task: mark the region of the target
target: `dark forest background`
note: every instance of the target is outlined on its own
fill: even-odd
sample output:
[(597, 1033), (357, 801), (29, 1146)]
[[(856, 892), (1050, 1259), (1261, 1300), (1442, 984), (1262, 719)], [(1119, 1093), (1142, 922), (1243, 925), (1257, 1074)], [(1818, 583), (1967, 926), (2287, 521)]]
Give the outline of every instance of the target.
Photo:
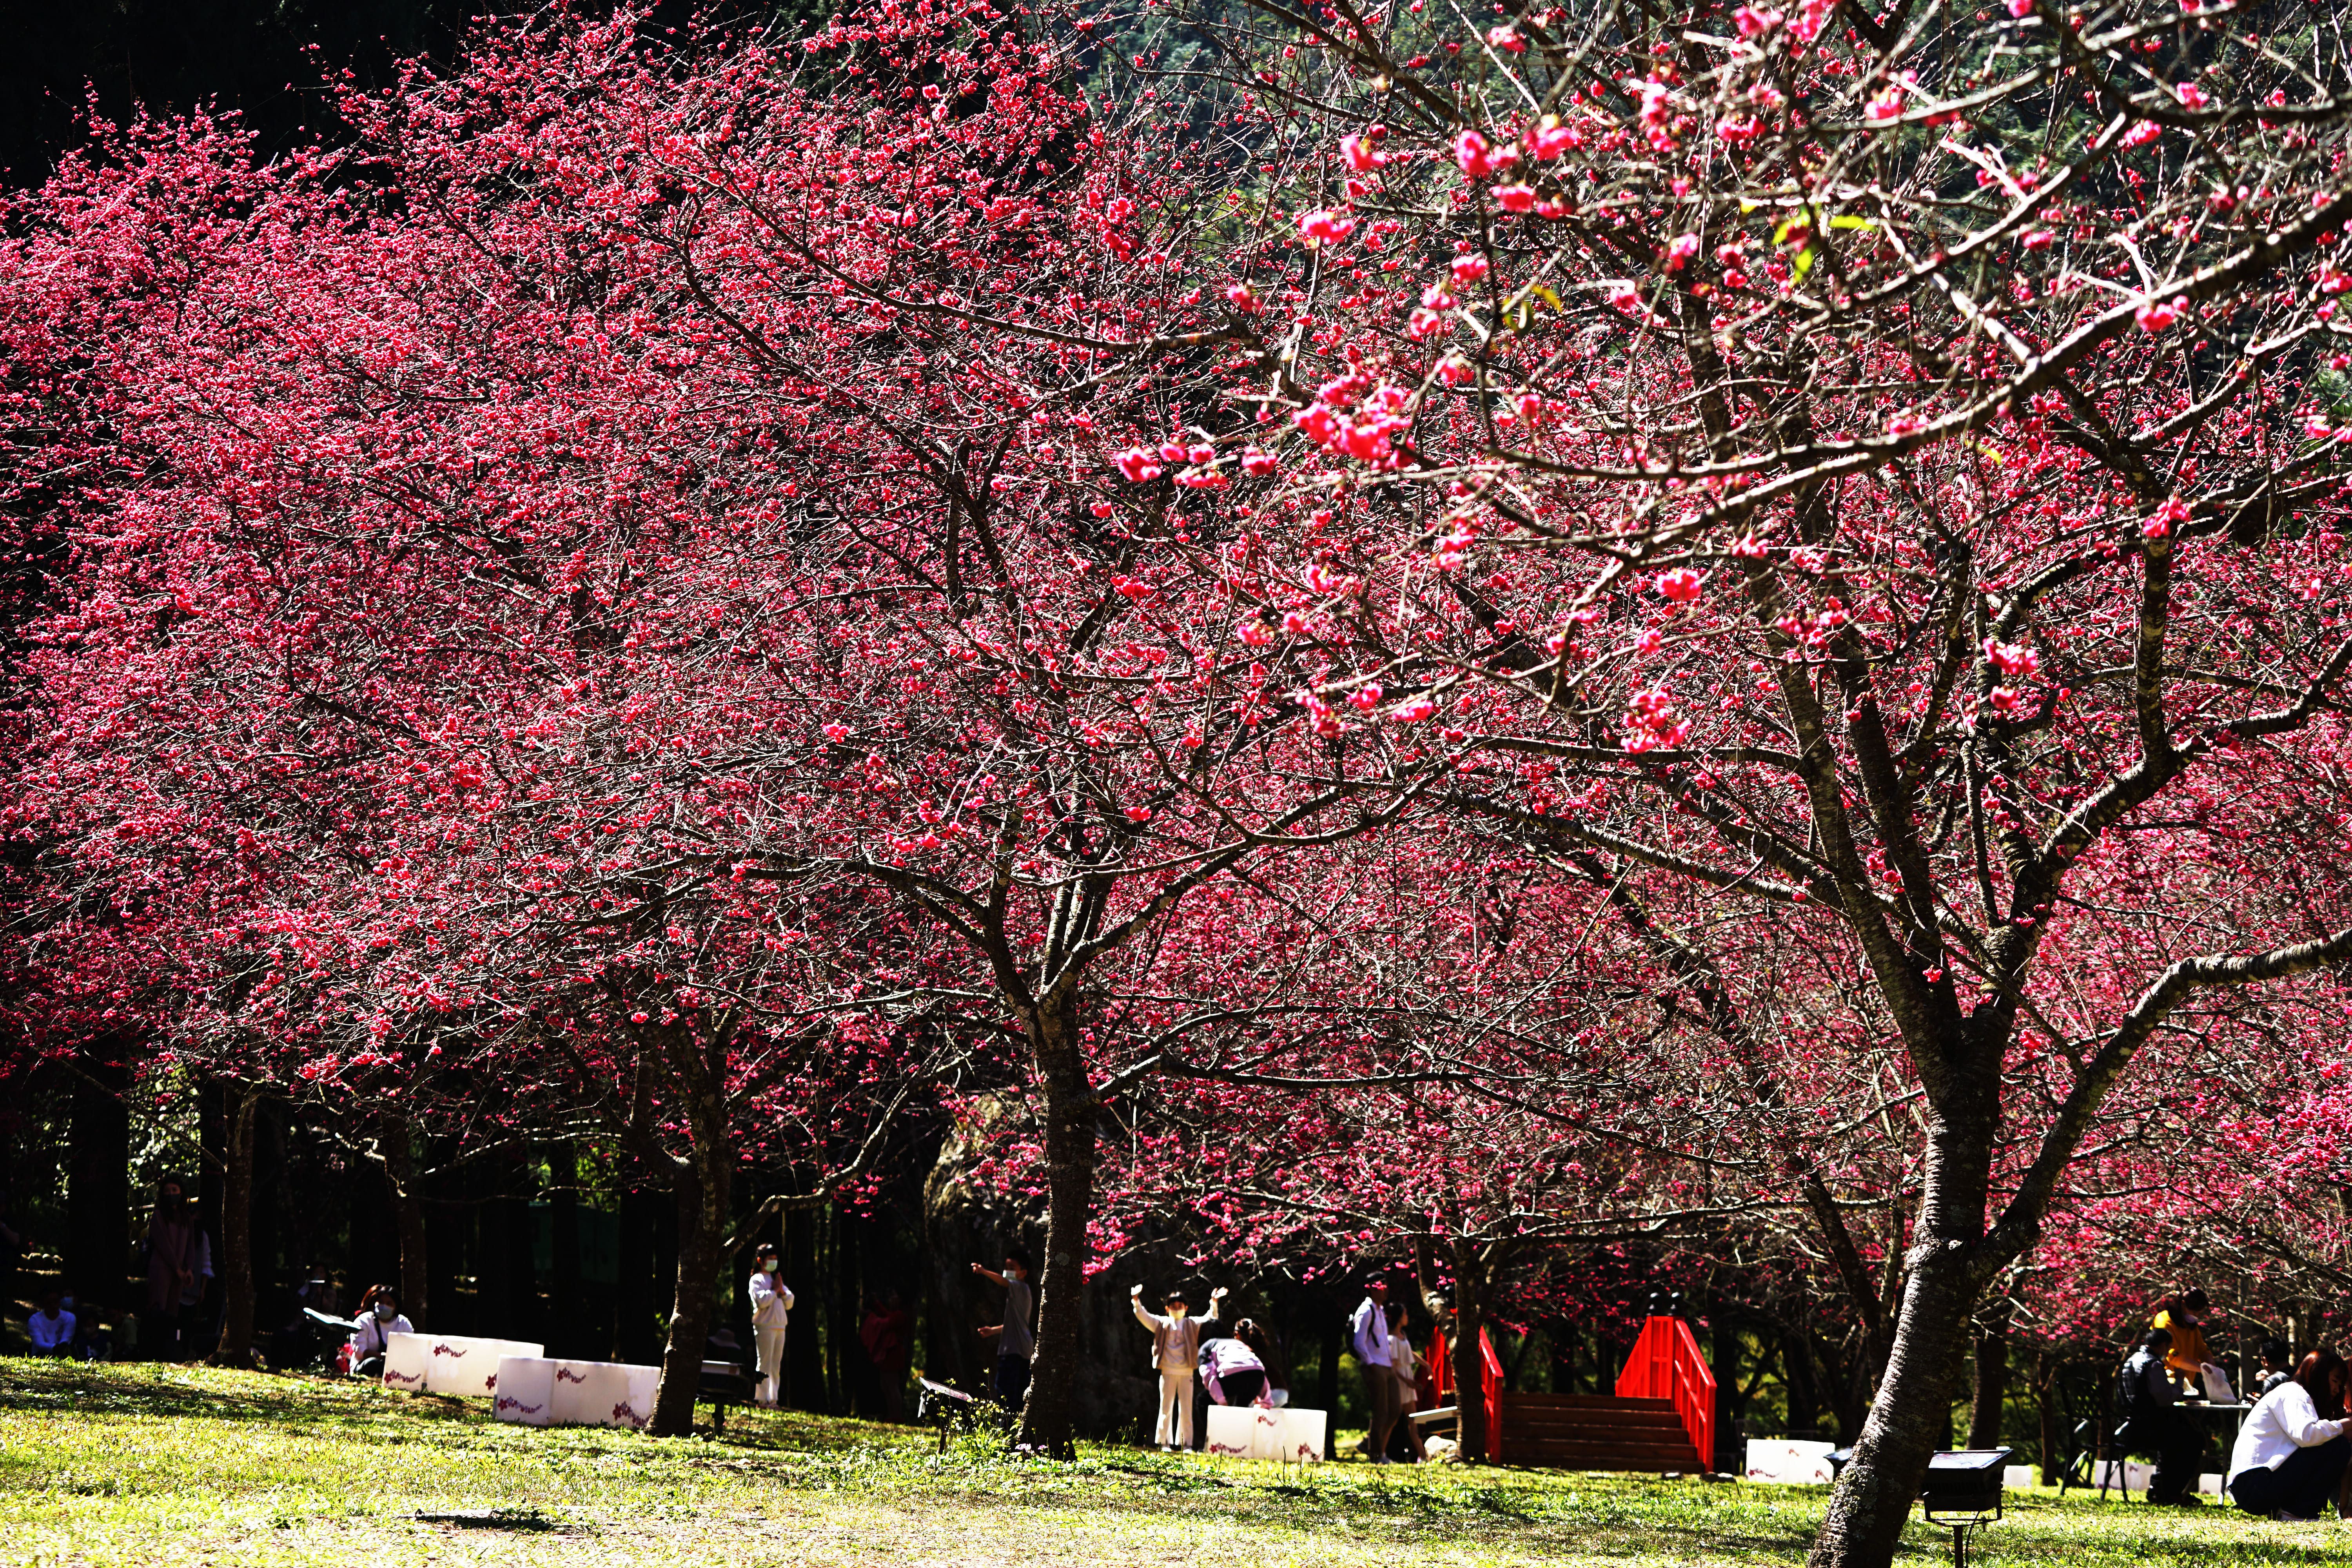
[[(40, 183), (62, 153), (84, 141), (91, 106), (107, 121), (123, 121), (141, 110), (164, 115), (206, 105), (239, 115), (269, 153), (336, 131), (329, 84), (347, 70), (362, 87), (390, 82), (400, 60), (424, 56), (445, 61), (455, 54), (477, 16), (541, 10), (541, 5), (498, 0), (0, 0), (0, 180), (16, 188)], [(663, 0), (646, 5), (657, 26), (773, 21), (792, 28), (830, 7), (822, 0), (704, 5)]]

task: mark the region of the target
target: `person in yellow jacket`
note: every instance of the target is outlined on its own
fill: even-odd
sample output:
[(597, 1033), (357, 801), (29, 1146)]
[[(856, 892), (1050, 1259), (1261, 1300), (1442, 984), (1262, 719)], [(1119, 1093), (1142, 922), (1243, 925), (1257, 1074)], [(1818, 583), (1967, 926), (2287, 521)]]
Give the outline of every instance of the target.
[(2205, 1331), (2210, 1308), (2209, 1300), (2201, 1289), (2190, 1289), (2180, 1297), (2179, 1305), (2158, 1311), (2151, 1326), (2169, 1331), (2172, 1342), (2166, 1356), (2166, 1367), (2189, 1393), (2228, 1401), (2229, 1388), (2227, 1372), (2213, 1362)]

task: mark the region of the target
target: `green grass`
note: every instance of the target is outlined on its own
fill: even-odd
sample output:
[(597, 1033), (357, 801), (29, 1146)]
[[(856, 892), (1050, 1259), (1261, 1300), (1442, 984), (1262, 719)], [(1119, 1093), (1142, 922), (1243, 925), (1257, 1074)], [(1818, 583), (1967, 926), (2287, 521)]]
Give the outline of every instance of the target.
[[(0, 1359), (0, 1563), (317, 1565), (408, 1568), (425, 1564), (695, 1564), (716, 1568), (815, 1564), (1131, 1563), (1363, 1568), (1368, 1564), (1800, 1564), (1820, 1513), (1821, 1490), (1445, 1467), (1389, 1471), (1350, 1462), (1304, 1472), (1091, 1446), (1068, 1466), (1015, 1461), (972, 1438), (941, 1458), (926, 1433), (790, 1414), (732, 1418), (725, 1434), (669, 1442), (602, 1430), (520, 1428), (489, 1422), (486, 1404), (393, 1394), (363, 1385), (172, 1366), (71, 1367), (60, 1363)], [(2214, 1508), (2189, 1514), (2033, 1492), (1971, 1543), (1970, 1562), (2067, 1566), (2352, 1562), (2352, 1528), (2256, 1522)], [(1949, 1537), (1914, 1524), (1909, 1554), (1923, 1565), (1948, 1560)]]

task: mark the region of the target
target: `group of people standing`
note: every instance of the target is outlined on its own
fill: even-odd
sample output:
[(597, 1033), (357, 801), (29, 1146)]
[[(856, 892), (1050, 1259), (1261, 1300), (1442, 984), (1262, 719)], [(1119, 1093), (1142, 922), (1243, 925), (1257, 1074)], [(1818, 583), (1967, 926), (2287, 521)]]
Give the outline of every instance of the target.
[[(2229, 1455), (2225, 1480), (2232, 1504), (2244, 1512), (2284, 1520), (2311, 1520), (2340, 1495), (2352, 1458), (2352, 1421), (2347, 1418), (2347, 1393), (2352, 1393), (2352, 1371), (2336, 1352), (2320, 1348), (2297, 1357), (2285, 1340), (2265, 1340), (2244, 1416)], [(2155, 1452), (2158, 1463), (2147, 1491), (2151, 1503), (2192, 1506), (2206, 1434), (2190, 1412), (2196, 1405), (2229, 1409), (2240, 1406), (2229, 1369), (2214, 1359), (2207, 1339), (2210, 1305), (2203, 1290), (2190, 1289), (2158, 1313), (2125, 1363), (2117, 1390), (2124, 1418), (2120, 1447), (2126, 1452)]]
[(1350, 1318), (1350, 1342), (1364, 1383), (1369, 1420), (1366, 1450), (1372, 1464), (1394, 1463), (1400, 1446), (1417, 1462), (1427, 1461), (1428, 1451), (1412, 1415), (1418, 1407), (1421, 1362), (1409, 1337), (1407, 1308), (1402, 1300), (1391, 1300), (1386, 1282), (1376, 1279), (1368, 1284), (1366, 1295)]

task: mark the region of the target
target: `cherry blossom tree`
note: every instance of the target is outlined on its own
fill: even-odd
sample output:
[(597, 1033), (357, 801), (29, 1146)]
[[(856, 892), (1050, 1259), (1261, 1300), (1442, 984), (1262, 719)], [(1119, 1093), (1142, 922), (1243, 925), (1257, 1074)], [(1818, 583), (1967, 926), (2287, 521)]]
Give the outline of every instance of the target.
[[(2273, 47), (2305, 24), (2293, 7), (2126, 6), (2092, 16), (2031, 0), (1995, 9), (1716, 6), (1668, 18), (1612, 7), (1519, 9), (1465, 37), (1419, 13), (1267, 4), (1239, 49), (1284, 45), (1255, 79), (1258, 133), (1318, 148), (1230, 261), (1235, 327), (1256, 340), (1227, 405), (1251, 421), (1198, 470), (1244, 473), (1244, 440), (1280, 468), (1252, 518), (1273, 582), (1311, 563), (1360, 586), (1345, 637), (1300, 637), (1334, 664), (1324, 697), (1380, 687), (1375, 716), (1437, 723), (1454, 769), (1445, 804), (1562, 858), (1580, 855), (1674, 918), (1678, 941), (1749, 993), (1770, 977), (1738, 973), (1760, 923), (1813, 949), (1843, 1010), (1820, 1052), (1892, 1049), (1919, 1116), (1906, 1259), (1883, 1383), (1814, 1553), (1823, 1565), (1887, 1563), (1953, 1393), (1979, 1295), (2035, 1243), (2110, 1095), (2172, 1030), (2231, 1026), (2235, 988), (2268, 985), (2352, 956), (2352, 911), (2341, 907), (2343, 574), (2334, 313), (2352, 199), (2336, 173), (2347, 100), (2335, 66)], [(1811, 1130), (1791, 1121), (1791, 1185), (1806, 1185)]]

